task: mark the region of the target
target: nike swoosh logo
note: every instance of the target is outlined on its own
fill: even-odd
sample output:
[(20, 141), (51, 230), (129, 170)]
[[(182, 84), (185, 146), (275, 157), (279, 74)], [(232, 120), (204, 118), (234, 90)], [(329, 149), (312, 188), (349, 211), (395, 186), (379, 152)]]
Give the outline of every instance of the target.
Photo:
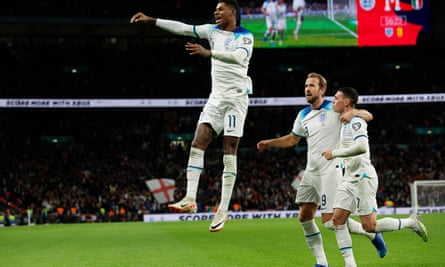
[(190, 204), (181, 204), (180, 207), (182, 208), (188, 206)]
[(218, 223), (217, 225), (211, 226), (212, 229), (216, 229), (217, 228), (222, 224), (224, 223), (222, 222)]

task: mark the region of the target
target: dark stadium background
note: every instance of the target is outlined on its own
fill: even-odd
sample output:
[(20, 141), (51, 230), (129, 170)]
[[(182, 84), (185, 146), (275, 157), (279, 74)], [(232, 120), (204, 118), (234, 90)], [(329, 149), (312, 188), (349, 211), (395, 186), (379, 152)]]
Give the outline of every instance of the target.
[[(177, 19), (192, 23), (210, 22), (216, 1), (155, 1), (18, 0), (3, 2), (0, 11), (0, 98), (201, 98), (209, 96), (209, 60), (188, 56), (182, 47), (187, 38), (174, 36), (147, 25), (129, 25), (129, 18), (138, 10), (157, 17)], [(108, 109), (102, 110), (0, 109), (0, 197), (14, 204), (18, 213), (31, 206), (40, 217), (42, 201), (54, 199), (67, 210), (77, 203), (83, 212), (95, 213), (102, 204), (105, 208), (125, 206), (129, 214), (124, 220), (137, 220), (138, 207), (128, 198), (149, 195), (142, 179), (153, 177), (179, 177), (177, 186), (184, 188), (184, 179), (181, 174), (186, 162), (186, 150), (171, 145), (167, 134), (193, 132), (199, 109)], [(445, 1), (432, 0), (431, 32), (423, 36), (421, 44), (415, 47), (331, 48), (256, 49), (251, 62), (250, 73), (254, 82), (254, 97), (291, 97), (304, 95), (303, 86), (306, 74), (311, 71), (322, 73), (328, 78), (329, 94), (333, 95), (336, 87), (344, 85), (353, 86), (363, 95), (437, 93), (445, 93), (445, 21), (442, 15)], [(370, 125), (371, 145), (381, 180), (379, 203), (390, 197), (400, 206), (410, 206), (408, 183), (414, 179), (444, 179), (445, 169), (443, 161), (445, 112), (443, 102), (428, 104), (366, 105), (376, 118)], [(237, 182), (240, 191), (251, 186), (259, 200), (234, 199), (247, 209), (272, 209), (295, 208), (290, 187), (292, 179), (304, 165), (304, 153), (287, 150), (264, 157), (257, 154), (254, 148), (259, 139), (288, 133), (292, 125), (298, 107), (250, 108), (245, 137), (241, 144), (246, 161)], [(202, 180), (202, 188), (218, 181), (221, 166), (216, 163), (210, 166)], [(215, 203), (219, 192), (203, 189), (200, 197), (203, 206)], [(165, 212), (165, 207), (142, 203), (144, 212)], [(418, 128), (438, 128), (438, 135), (419, 135)], [(216, 142), (209, 153), (210, 160), (218, 157), (220, 143)], [(51, 137), (60, 137), (59, 143), (53, 144)], [(0, 212), (9, 207), (1, 201)], [(293, 72), (284, 71), (289, 66), (295, 67)], [(268, 181), (267, 188), (260, 180)], [(109, 189), (117, 185), (117, 192)]]

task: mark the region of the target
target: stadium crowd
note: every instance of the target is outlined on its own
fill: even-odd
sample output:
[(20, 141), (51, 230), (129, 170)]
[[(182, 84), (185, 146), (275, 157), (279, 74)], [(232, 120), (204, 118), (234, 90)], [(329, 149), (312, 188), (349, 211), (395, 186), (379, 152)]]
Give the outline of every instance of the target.
[[(18, 225), (24, 222), (30, 212), (35, 223), (129, 221), (141, 220), (143, 213), (168, 213), (166, 205), (157, 203), (144, 182), (152, 178), (172, 178), (176, 180), (175, 200), (183, 198), (185, 186), (184, 168), (190, 139), (172, 140), (172, 135), (193, 134), (199, 108), (160, 109), (0, 109), (0, 119), (0, 212), (6, 211), (16, 215)], [(0, 39), (0, 98), (199, 98), (208, 96), (210, 80), (206, 74), (210, 65), (207, 60), (191, 57), (183, 50), (185, 39), (170, 36), (146, 35), (144, 26), (135, 31), (129, 23), (129, 16), (140, 9), (161, 16), (189, 19), (193, 17), (207, 21), (213, 18), (203, 17), (203, 9), (210, 16), (215, 7), (211, 1), (199, 1), (204, 5), (197, 9), (195, 1), (104, 1), (91, 2), (86, 0), (42, 1), (17, 0), (5, 2), (0, 11), (0, 22), (4, 25)], [(308, 72), (317, 71), (328, 78), (328, 94), (332, 95), (339, 86), (353, 86), (362, 95), (441, 93), (445, 92), (445, 61), (442, 42), (414, 47), (258, 49), (253, 54), (250, 70), (254, 85), (254, 97), (304, 97), (304, 81)], [(398, 207), (411, 206), (409, 183), (415, 180), (445, 180), (444, 142), (445, 115), (442, 103), (365, 105), (375, 116), (369, 127), (373, 163), (378, 171), (380, 184), (378, 195), (379, 206), (389, 199)], [(254, 107), (249, 110), (244, 137), (240, 140), (239, 171), (231, 205), (240, 210), (289, 210), (299, 208), (294, 204), (295, 190), (291, 185), (306, 164), (305, 144), (293, 149), (273, 150), (258, 154), (255, 145), (259, 140), (288, 133), (300, 107)], [(219, 195), (222, 167), (218, 160), (222, 152), (217, 141), (206, 155), (206, 167), (200, 180), (198, 200), (200, 211), (210, 211)], [(260, 7), (260, 1), (239, 1), (245, 7)], [(427, 135), (418, 131), (421, 127), (440, 130)], [(118, 25), (109, 32), (94, 34), (113, 24)]]
[[(192, 132), (195, 115), (200, 111), (194, 108), (171, 110), (108, 110), (3, 110), (0, 131), (2, 153), (0, 163), (0, 205), (16, 214), (18, 223), (24, 222), (30, 208), (35, 222), (124, 221), (140, 220), (143, 214), (168, 212), (166, 205), (157, 203), (146, 186), (145, 181), (152, 178), (172, 178), (176, 180), (175, 198), (180, 200), (185, 192), (185, 178), (183, 168), (187, 158), (185, 146), (189, 145), (189, 140), (171, 140), (171, 133), (179, 135)], [(389, 199), (398, 207), (411, 206), (409, 183), (415, 180), (445, 180), (445, 175), (443, 135), (417, 135), (416, 127), (444, 127), (445, 114), (440, 103), (434, 104), (407, 104), (393, 105), (390, 110), (387, 105), (371, 105), (365, 106), (376, 116), (370, 127), (370, 135), (373, 162), (378, 171), (380, 184), (378, 195), (379, 206)], [(306, 164), (305, 144), (294, 149), (275, 150), (259, 153), (254, 148), (257, 141), (267, 136), (283, 135), (289, 131), (298, 107), (264, 108), (257, 107), (250, 110), (245, 136), (242, 140), (239, 161), (239, 175), (237, 179), (231, 205), (239, 210), (293, 210), (298, 208), (294, 202), (296, 191), (291, 185)], [(206, 168), (201, 177), (198, 196), (199, 211), (208, 212), (217, 203), (220, 187), (222, 167), (218, 160), (221, 152), (218, 141), (206, 155)], [(398, 120), (390, 123), (386, 118), (390, 115)]]

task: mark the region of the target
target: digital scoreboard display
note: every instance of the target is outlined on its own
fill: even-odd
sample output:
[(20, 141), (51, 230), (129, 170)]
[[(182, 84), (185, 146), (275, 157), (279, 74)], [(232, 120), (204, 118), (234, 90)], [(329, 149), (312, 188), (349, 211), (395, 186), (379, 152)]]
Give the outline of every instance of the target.
[(412, 0), (408, 1), (398, 0), (359, 0), (357, 7), (357, 17), (358, 25), (357, 30), (358, 40), (358, 46), (382, 46), (405, 45), (416, 45), (418, 41), (421, 31), (429, 31), (430, 26), (429, 24), (430, 18), (429, 1), (419, 0)]
[[(292, 0), (283, 1), (286, 5), (286, 21), (284, 30), (278, 28), (280, 23), (273, 24), (271, 33), (267, 34), (266, 15), (261, 12), (261, 8), (242, 9), (242, 26), (252, 31), (255, 37), (255, 48), (320, 47), (355, 47), (378, 46), (415, 46), (426, 41), (431, 34), (430, 24), (431, 20), (430, 0), (315, 0), (311, 1), (293, 0), (303, 2), (305, 6), (300, 14), (303, 18), (299, 27), (298, 35), (294, 34), (298, 25), (295, 12), (292, 6)], [(267, 4), (279, 3), (272, 0), (264, 0)]]

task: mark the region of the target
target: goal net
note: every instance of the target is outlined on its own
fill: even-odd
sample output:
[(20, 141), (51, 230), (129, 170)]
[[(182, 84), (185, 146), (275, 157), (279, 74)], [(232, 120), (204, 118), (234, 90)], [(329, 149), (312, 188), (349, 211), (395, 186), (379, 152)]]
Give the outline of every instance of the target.
[(327, 9), (328, 17), (332, 20), (340, 22), (340, 23), (344, 21), (356, 20), (357, 16), (356, 1), (354, 0), (327, 0)]
[(414, 181), (413, 183), (410, 183), (411, 191), (411, 197), (412, 207), (415, 213), (420, 209), (424, 208), (430, 210), (431, 208), (445, 211), (445, 180), (422, 180), (418, 181)]
[(351, 35), (357, 38), (357, 35), (355, 31), (351, 29), (348, 25), (352, 24), (356, 25), (357, 19), (357, 15), (356, 0), (327, 0), (327, 17), (345, 31)]

